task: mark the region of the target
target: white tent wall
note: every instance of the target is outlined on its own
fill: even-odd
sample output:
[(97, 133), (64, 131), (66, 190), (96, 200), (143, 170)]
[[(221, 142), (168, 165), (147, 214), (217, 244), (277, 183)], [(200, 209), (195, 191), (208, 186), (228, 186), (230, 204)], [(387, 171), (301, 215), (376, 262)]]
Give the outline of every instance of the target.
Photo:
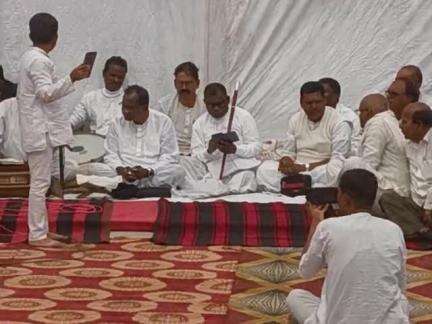
[[(86, 51), (97, 51), (98, 55), (91, 79), (77, 83), (77, 92), (63, 100), (72, 109), (78, 102), (82, 94), (96, 88), (103, 86), (102, 71), (106, 59), (114, 55), (120, 55), (127, 60), (129, 70), (126, 83), (130, 85), (137, 83), (148, 89), (152, 104), (162, 96), (174, 91), (173, 82), (173, 72), (176, 65), (181, 61), (191, 60), (201, 67), (205, 66), (206, 44), (206, 9), (206, 1), (192, 0), (173, 1), (169, 0), (129, 0), (125, 1), (107, 0), (0, 0), (0, 64), (3, 64), (8, 76), (15, 81), (20, 56), (31, 44), (28, 38), (28, 22), (32, 15), (38, 12), (49, 12), (59, 20), (59, 37), (58, 46), (50, 55), (56, 63), (58, 75), (63, 75), (82, 62)], [(202, 79), (206, 79), (205, 70), (201, 70)]]
[(432, 34), (432, 2), (425, 0), (383, 0), (379, 1), (335, 0), (133, 0), (125, 1), (103, 0), (0, 0), (0, 62), (5, 66), (7, 77), (16, 78), (17, 60), (28, 45), (28, 20), (37, 11), (46, 11), (55, 15), (61, 24), (59, 46), (51, 55), (57, 63), (59, 74), (66, 73), (82, 60), (84, 52), (97, 49), (99, 55), (92, 78), (79, 85), (77, 93), (64, 102), (73, 108), (82, 93), (102, 85), (101, 71), (105, 59), (112, 55), (122, 55), (129, 62), (128, 84), (138, 83), (149, 89), (152, 101), (173, 90), (172, 77), (173, 68), (182, 61), (191, 60), (199, 66), (203, 86), (207, 81), (221, 81), (231, 90), (238, 79), (242, 84), (238, 104), (250, 111), (256, 118), (262, 137), (282, 137), (289, 117), (299, 109), (299, 88), (306, 81), (328, 76), (338, 79), (342, 86), (342, 102), (356, 109), (361, 98), (372, 91), (383, 91), (393, 78), (398, 68), (405, 64), (418, 64), (422, 69), (425, 77), (423, 92), (430, 92), (432, 61), (430, 42)]

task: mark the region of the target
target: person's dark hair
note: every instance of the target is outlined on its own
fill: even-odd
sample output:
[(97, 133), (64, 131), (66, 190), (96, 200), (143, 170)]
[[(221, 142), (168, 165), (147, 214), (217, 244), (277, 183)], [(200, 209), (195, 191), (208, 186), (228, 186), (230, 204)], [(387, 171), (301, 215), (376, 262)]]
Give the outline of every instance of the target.
[(126, 60), (119, 56), (111, 56), (105, 63), (105, 67), (104, 65), (103, 73), (104, 73), (108, 70), (111, 65), (116, 65), (124, 68), (126, 73), (128, 69)]
[(144, 88), (138, 85), (132, 85), (125, 89), (125, 95), (133, 94), (133, 93), (137, 95), (138, 97), (138, 104), (147, 107), (149, 103), (149, 95), (148, 91)]
[(29, 24), (30, 32), (30, 38), (34, 44), (43, 44), (48, 43), (53, 40), (56, 36), (58, 31), (58, 22), (55, 17), (47, 13), (38, 13), (33, 16), (30, 20)]
[(215, 96), (221, 94), (225, 96), (227, 96), (227, 92), (225, 86), (220, 83), (209, 83), (205, 88), (204, 93), (204, 97), (210, 97)]
[(0, 88), (1, 86), (0, 93), (0, 102), (7, 99), (14, 97), (16, 97), (17, 91), (17, 84), (13, 83), (8, 80), (7, 81), (4, 77), (3, 71), (3, 68), (0, 64)]
[(414, 74), (417, 81), (417, 83), (419, 86), (420, 87), (422, 83), (423, 79), (423, 76), (421, 71), (419, 67), (415, 65), (408, 65), (404, 66), (400, 69), (407, 69), (411, 70)]
[(414, 84), (414, 83), (409, 80), (404, 79), (400, 79), (397, 81), (404, 82), (405, 86), (405, 93), (412, 101), (410, 102), (417, 102), (419, 99), (420, 94), (419, 90)]
[(322, 84), (328, 84), (333, 91), (338, 96), (342, 95), (341, 94), (341, 88), (339, 82), (336, 80), (335, 79), (326, 77), (319, 80), (318, 82)]
[(199, 73), (198, 75), (199, 70), (197, 66), (193, 63), (189, 61), (180, 64), (176, 67), (174, 72), (174, 76), (176, 76), (180, 73), (183, 72), (188, 75), (192, 77), (196, 80), (199, 80)]
[(419, 102), (419, 103), (415, 104), (420, 108), (412, 113), (412, 121), (415, 123), (422, 124), (428, 127), (432, 127), (432, 110), (427, 104)]
[(310, 81), (303, 84), (300, 90), (300, 95), (302, 98), (304, 94), (308, 94), (318, 92), (320, 92), (323, 97), (324, 97), (324, 89), (321, 83), (320, 83), (316, 81)]
[(340, 179), (339, 184), (339, 188), (341, 192), (347, 194), (354, 202), (357, 208), (371, 208), (374, 203), (377, 191), (378, 186), (377, 179), (375, 175), (369, 171), (362, 169), (352, 169), (343, 173)]

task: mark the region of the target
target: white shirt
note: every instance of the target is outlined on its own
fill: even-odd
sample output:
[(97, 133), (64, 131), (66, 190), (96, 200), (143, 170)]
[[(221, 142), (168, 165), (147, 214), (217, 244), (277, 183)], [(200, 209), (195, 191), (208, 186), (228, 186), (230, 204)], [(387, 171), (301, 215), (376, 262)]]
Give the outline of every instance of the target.
[(110, 124), (114, 119), (122, 114), (121, 109), (121, 104), (124, 92), (122, 88), (114, 92), (112, 92), (104, 88), (92, 91), (83, 96), (80, 103), (75, 107), (70, 119), (73, 128), (75, 129), (88, 122), (91, 131), (103, 136), (106, 136)]
[(408, 141), (406, 147), (406, 152), (409, 162), (411, 193), (412, 200), (419, 206), (422, 207), (426, 210), (432, 210), (432, 127), (426, 134), (424, 138), (418, 143)]
[(53, 147), (65, 144), (69, 144), (73, 141), (72, 134), (67, 107), (62, 105), (59, 99), (65, 96), (74, 90), (72, 81), (68, 75), (62, 79), (58, 79), (55, 75), (55, 68), (54, 64), (45, 52), (41, 49), (36, 47), (32, 47), (21, 57), (17, 98), (22, 139), (24, 152), (30, 152), (43, 150), (47, 147), (46, 138), (47, 133), (50, 141)]
[[(236, 132), (240, 140), (234, 143), (237, 149), (235, 154), (228, 154), (226, 160), (224, 175), (228, 175), (237, 171), (250, 169), (259, 165), (260, 161), (256, 158), (261, 150), (261, 144), (255, 120), (249, 112), (236, 106), (231, 130)], [(215, 119), (207, 112), (197, 119), (193, 126), (193, 131), (191, 144), (192, 156), (197, 158), (202, 162), (206, 164), (213, 178), (218, 178), (220, 171), (223, 153), (217, 150), (210, 154), (207, 151), (209, 142), (213, 134), (227, 132), (228, 121), (231, 110), (229, 109), (225, 115), (219, 119)]]
[(319, 162), (326, 159), (331, 159), (328, 163), (320, 166), (309, 172), (312, 178), (313, 185), (330, 186), (334, 184), (343, 165), (343, 159), (349, 155), (350, 149), (351, 128), (348, 122), (344, 121), (336, 111), (330, 107), (326, 107), (323, 117), (319, 122), (315, 123), (309, 120), (302, 108), (290, 119), (288, 124), (287, 135), (289, 139), (288, 144), (281, 150), (281, 154), (295, 159), (297, 163), (305, 164)]
[(405, 152), (405, 145), (406, 141), (403, 134), (400, 129), (398, 121), (391, 109), (373, 116), (366, 124), (363, 131), (363, 135), (359, 153), (363, 161), (376, 171), (380, 190), (393, 190), (400, 195), (405, 197), (409, 197), (409, 176), (408, 163)]
[(178, 163), (179, 159), (178, 147), (174, 128), (170, 119), (165, 115), (157, 111), (150, 109), (147, 121), (143, 125), (138, 125), (131, 121), (126, 121), (123, 116), (117, 117), (110, 126), (105, 141), (105, 148), (107, 153), (104, 158), (105, 162), (114, 170), (119, 166), (128, 167), (140, 166), (153, 169), (156, 175), (158, 173), (158, 169), (169, 163)]
[(322, 291), (320, 304), (316, 312), (306, 320), (304, 324), (322, 323), (373, 324), (388, 324), (409, 323), (408, 301), (404, 295), (406, 285), (405, 268), (406, 249), (402, 231), (397, 225), (387, 220), (375, 217), (363, 212), (341, 217), (326, 219), (319, 223), (312, 238), (308, 251), (302, 256), (299, 267), (299, 274), (305, 278), (311, 278), (322, 268), (327, 266), (327, 272)]
[(17, 160), (23, 161), (27, 160), (25, 152), (23, 150), (21, 140), (21, 135), (19, 123), (18, 106), (16, 98), (10, 98), (0, 102), (0, 150), (3, 155), (7, 158), (11, 158)]
[(361, 139), (361, 126), (359, 116), (351, 109), (347, 107), (340, 103), (338, 103), (335, 109), (340, 114), (343, 119), (349, 123), (352, 129), (351, 138), (351, 148), (350, 150), (351, 154), (349, 155), (356, 155)]
[(157, 109), (171, 118), (174, 124), (176, 132), (180, 153), (184, 155), (188, 155), (191, 154), (191, 146), (192, 128), (194, 123), (206, 110), (205, 106), (201, 98), (197, 95), (194, 107), (186, 107), (179, 101), (177, 93), (161, 98), (159, 101), (159, 106)]

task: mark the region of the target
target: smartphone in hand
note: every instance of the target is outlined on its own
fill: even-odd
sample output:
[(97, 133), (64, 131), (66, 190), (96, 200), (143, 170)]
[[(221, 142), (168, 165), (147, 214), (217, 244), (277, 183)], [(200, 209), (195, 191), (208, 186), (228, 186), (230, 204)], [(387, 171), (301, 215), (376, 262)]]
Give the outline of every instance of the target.
[(90, 67), (90, 74), (91, 72), (97, 55), (97, 52), (87, 52), (84, 59), (83, 64), (89, 65)]

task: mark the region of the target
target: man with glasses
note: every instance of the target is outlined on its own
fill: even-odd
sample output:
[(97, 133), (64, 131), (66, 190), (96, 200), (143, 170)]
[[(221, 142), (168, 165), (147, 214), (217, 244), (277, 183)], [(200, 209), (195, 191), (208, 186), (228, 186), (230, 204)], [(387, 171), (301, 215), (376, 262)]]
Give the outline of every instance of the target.
[[(261, 148), (259, 136), (255, 120), (246, 110), (236, 107), (231, 129), (238, 135), (238, 140), (234, 142), (228, 139), (216, 138), (213, 135), (227, 132), (227, 127), (230, 114), (229, 104), (230, 100), (225, 87), (219, 83), (212, 83), (206, 86), (204, 93), (204, 100), (207, 110), (193, 125), (191, 145), (192, 157), (198, 160), (204, 165), (207, 172), (206, 175), (188, 174), (193, 181), (193, 186), (197, 191), (201, 188), (206, 191), (210, 187), (209, 183), (215, 184), (214, 191), (210, 194), (233, 193), (242, 193), (256, 190), (255, 168), (261, 163), (257, 158)], [(218, 182), (224, 153), (226, 156), (225, 172), (221, 182)]]
[(364, 128), (362, 142), (359, 151), (362, 161), (374, 170), (378, 180), (379, 195), (384, 191), (389, 190), (393, 190), (399, 195), (405, 197), (409, 196), (409, 178), (408, 163), (405, 154), (405, 139), (399, 127), (399, 122), (404, 108), (409, 104), (418, 100), (419, 94), (418, 89), (408, 80), (396, 80), (391, 84), (386, 93), (389, 104), (389, 110), (383, 112), (376, 115), (367, 122)]

